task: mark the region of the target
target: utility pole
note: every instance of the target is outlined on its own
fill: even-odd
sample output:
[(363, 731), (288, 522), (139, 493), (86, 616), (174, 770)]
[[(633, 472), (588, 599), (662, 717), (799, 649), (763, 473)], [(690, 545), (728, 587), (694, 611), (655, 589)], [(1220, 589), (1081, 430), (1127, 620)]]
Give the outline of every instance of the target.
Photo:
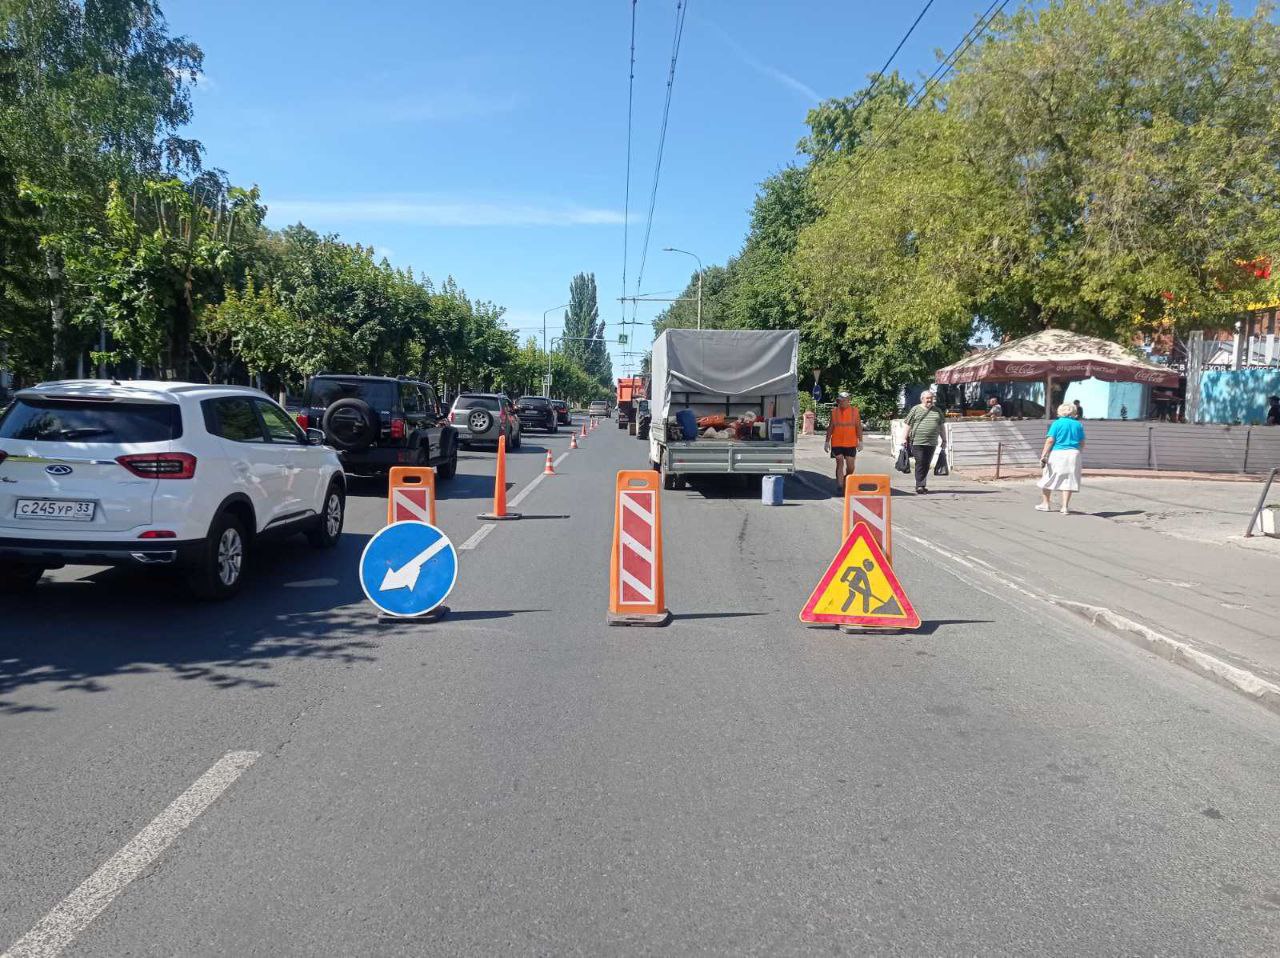
[(704, 270), (702, 262), (696, 254), (682, 249), (667, 247), (663, 251), (680, 253), (694, 258), (698, 265), (697, 309), (697, 328), (701, 330), (702, 308), (702, 296), (703, 274)]
[(546, 380), (544, 380), (544, 397), (549, 399), (550, 387), (550, 353), (548, 352), (547, 335), (547, 318), (550, 312), (560, 309), (567, 309), (572, 304), (563, 304), (563, 305), (551, 308), (543, 312), (542, 344), (544, 353), (548, 355), (548, 371)]

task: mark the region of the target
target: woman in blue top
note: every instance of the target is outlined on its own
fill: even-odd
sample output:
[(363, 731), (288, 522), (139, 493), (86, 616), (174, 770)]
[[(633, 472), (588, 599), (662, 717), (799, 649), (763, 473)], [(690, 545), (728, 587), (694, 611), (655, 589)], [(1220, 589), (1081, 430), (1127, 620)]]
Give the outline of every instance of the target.
[(1064, 403), (1058, 407), (1058, 417), (1049, 428), (1042, 452), (1041, 463), (1045, 471), (1038, 485), (1042, 492), (1042, 502), (1035, 507), (1038, 511), (1051, 512), (1051, 493), (1056, 490), (1062, 493), (1061, 515), (1069, 515), (1069, 505), (1072, 494), (1079, 490), (1082, 470), (1081, 453), (1085, 443), (1085, 432), (1082, 423), (1075, 418), (1076, 408), (1072, 403)]

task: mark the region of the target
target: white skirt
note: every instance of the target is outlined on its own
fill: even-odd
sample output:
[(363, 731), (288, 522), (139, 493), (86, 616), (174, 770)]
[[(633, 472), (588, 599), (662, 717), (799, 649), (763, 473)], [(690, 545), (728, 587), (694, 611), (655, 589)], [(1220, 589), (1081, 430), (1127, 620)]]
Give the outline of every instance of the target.
[(1076, 449), (1055, 450), (1050, 451), (1048, 464), (1038, 485), (1043, 490), (1077, 492), (1080, 488), (1082, 465), (1080, 450)]

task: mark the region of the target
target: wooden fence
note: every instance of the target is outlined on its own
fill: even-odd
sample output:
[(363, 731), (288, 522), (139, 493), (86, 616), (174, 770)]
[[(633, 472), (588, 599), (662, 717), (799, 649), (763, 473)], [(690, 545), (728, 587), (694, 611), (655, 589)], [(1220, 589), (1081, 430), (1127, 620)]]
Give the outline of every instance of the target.
[[(1083, 458), (1085, 468), (1244, 474), (1265, 474), (1280, 466), (1280, 427), (1267, 427), (1085, 420), (1086, 442)], [(1043, 420), (963, 421), (948, 421), (949, 453), (952, 463), (962, 468), (993, 468), (999, 463), (1002, 468), (1038, 468), (1047, 424)]]

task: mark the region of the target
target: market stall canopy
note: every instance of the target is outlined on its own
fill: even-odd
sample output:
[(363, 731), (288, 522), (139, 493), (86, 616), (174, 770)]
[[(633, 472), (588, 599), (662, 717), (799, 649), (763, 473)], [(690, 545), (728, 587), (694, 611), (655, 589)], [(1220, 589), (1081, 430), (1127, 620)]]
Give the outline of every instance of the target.
[(1180, 373), (1137, 357), (1113, 342), (1058, 329), (1047, 329), (965, 358), (936, 372), (936, 382), (949, 385), (988, 381), (1017, 381), (1072, 380), (1092, 377), (1109, 382), (1133, 382), (1176, 389), (1180, 382)]

